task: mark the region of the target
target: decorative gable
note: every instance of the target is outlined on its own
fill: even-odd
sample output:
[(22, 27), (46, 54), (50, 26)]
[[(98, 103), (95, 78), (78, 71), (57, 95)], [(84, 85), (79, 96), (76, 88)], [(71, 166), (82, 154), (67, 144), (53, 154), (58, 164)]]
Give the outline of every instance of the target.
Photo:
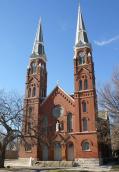
[(65, 101), (72, 106), (76, 105), (74, 103), (74, 98), (72, 97), (64, 91), (61, 87), (57, 86), (54, 88), (54, 89), (44, 101), (43, 100), (42, 106), (50, 99), (52, 98), (53, 99), (57, 97), (58, 96), (63, 98), (64, 100)]

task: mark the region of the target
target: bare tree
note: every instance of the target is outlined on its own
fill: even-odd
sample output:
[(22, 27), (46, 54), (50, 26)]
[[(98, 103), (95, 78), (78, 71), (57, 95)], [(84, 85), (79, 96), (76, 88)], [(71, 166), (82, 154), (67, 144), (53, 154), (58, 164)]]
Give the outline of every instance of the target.
[(116, 156), (118, 156), (119, 158), (119, 125), (114, 125), (114, 127), (112, 129), (112, 145), (113, 153), (115, 154), (116, 152)]
[(21, 126), (23, 113), (22, 98), (16, 94), (14, 93), (9, 94), (5, 92), (2, 90), (0, 90), (0, 134), (1, 138), (0, 143), (0, 168), (3, 167), (4, 167), (5, 154), (6, 150), (8, 144), (18, 137), (22, 136), (21, 135)]
[(99, 104), (101, 108), (107, 111), (108, 111), (109, 117), (110, 117), (111, 125), (111, 133), (112, 147), (113, 151), (114, 151), (118, 150), (119, 152), (119, 124), (118, 126), (119, 118), (119, 71), (117, 67), (113, 73), (112, 78), (112, 82), (108, 84), (105, 85), (104, 88), (100, 89), (99, 94)]
[(110, 114), (115, 116), (115, 115), (119, 117), (119, 70), (117, 69), (113, 72), (112, 81), (110, 84), (106, 84), (103, 89), (100, 89), (99, 94), (99, 102), (101, 107), (105, 109), (109, 112), (110, 112)]
[(99, 142), (101, 143), (105, 143), (103, 144), (109, 145), (110, 143), (110, 131), (109, 124), (109, 120), (107, 119), (98, 118), (97, 121), (97, 127)]

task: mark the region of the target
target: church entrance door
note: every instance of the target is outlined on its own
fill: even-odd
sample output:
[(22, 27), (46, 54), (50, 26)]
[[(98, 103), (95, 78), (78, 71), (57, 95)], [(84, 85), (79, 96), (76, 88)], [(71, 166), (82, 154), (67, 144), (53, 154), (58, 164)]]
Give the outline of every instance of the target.
[(42, 150), (42, 159), (43, 161), (47, 161), (48, 159), (48, 146), (47, 145), (43, 145)]
[(73, 143), (69, 143), (67, 146), (67, 160), (69, 161), (73, 161), (74, 159), (74, 147)]
[(57, 142), (54, 146), (54, 159), (55, 161), (59, 161), (62, 160), (61, 147), (62, 146), (58, 143)]

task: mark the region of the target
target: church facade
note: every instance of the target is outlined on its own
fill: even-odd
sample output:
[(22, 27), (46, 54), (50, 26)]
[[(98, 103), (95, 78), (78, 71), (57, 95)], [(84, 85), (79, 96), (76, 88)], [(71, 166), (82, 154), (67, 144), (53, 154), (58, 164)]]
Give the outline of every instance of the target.
[(74, 68), (74, 93), (71, 95), (67, 93), (58, 85), (54, 88), (52, 92), (47, 96), (47, 60), (45, 52), (44, 45), (42, 28), (41, 19), (39, 22), (38, 29), (36, 35), (34, 44), (32, 54), (29, 61), (29, 65), (27, 70), (26, 85), (24, 104), (25, 109), (24, 112), (24, 118), (23, 123), (22, 132), (25, 137), (26, 141), (22, 141), (20, 146), (19, 157), (22, 158), (29, 158), (31, 157), (43, 161), (60, 161), (64, 160), (68, 161), (72, 161), (85, 158), (86, 159), (99, 159), (101, 156), (101, 152), (96, 125), (97, 113), (98, 115), (97, 106), (97, 101), (95, 83), (94, 65), (93, 61), (91, 45), (89, 42), (83, 19), (82, 14), (79, 7), (78, 14), (76, 37), (73, 60)]

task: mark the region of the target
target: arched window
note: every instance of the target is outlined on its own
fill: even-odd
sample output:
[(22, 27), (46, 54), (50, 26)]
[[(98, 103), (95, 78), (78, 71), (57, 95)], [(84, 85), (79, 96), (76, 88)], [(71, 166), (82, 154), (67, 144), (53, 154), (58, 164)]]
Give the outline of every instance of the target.
[(82, 126), (83, 131), (88, 131), (88, 127), (87, 118), (83, 118), (83, 128)]
[(28, 91), (28, 97), (32, 96), (31, 95), (31, 88), (29, 88)]
[(84, 52), (80, 52), (79, 55), (79, 63), (80, 65), (85, 63), (85, 53)]
[(40, 44), (39, 43), (38, 49), (38, 53), (41, 54), (43, 53), (43, 46)]
[(87, 106), (85, 101), (83, 101), (82, 104), (82, 108), (83, 112), (86, 112), (87, 110)]
[(82, 64), (82, 57), (79, 57), (79, 64)]
[(48, 125), (48, 119), (46, 115), (43, 119), (43, 124), (42, 122), (43, 127), (47, 127)]
[(60, 143), (56, 143), (54, 146), (54, 160), (57, 161), (61, 161), (62, 159), (62, 148)]
[(32, 97), (35, 97), (36, 95), (36, 86), (34, 86), (32, 92)]
[(73, 143), (69, 143), (68, 145), (67, 143), (67, 160), (69, 161), (73, 161), (74, 159), (74, 147)]
[(87, 90), (88, 88), (88, 80), (86, 78), (84, 81), (84, 90)]
[(25, 144), (25, 151), (27, 152), (31, 151), (32, 147), (31, 144)]
[(67, 132), (72, 132), (72, 113), (68, 113), (67, 118)]
[(29, 116), (31, 119), (32, 113), (32, 107), (29, 107)]
[(42, 160), (44, 161), (48, 161), (48, 147), (45, 143), (43, 146), (42, 144)]
[(83, 90), (82, 89), (82, 80), (79, 80), (79, 91)]
[(46, 94), (45, 89), (41, 89), (41, 97), (46, 97)]
[(89, 151), (90, 150), (90, 146), (88, 141), (84, 141), (82, 144), (82, 150), (85, 151)]
[(47, 134), (48, 123), (48, 119), (46, 115), (43, 119), (42, 124), (43, 133), (46, 134)]
[(79, 63), (80, 65), (85, 63), (85, 57), (79, 57)]
[(95, 88), (95, 78), (94, 80), (93, 78), (92, 83), (93, 88)]
[(28, 122), (28, 131), (27, 129), (29, 135), (30, 133), (31, 135), (32, 127), (32, 122)]
[(31, 68), (31, 70), (33, 74), (36, 73), (36, 63), (32, 63)]

